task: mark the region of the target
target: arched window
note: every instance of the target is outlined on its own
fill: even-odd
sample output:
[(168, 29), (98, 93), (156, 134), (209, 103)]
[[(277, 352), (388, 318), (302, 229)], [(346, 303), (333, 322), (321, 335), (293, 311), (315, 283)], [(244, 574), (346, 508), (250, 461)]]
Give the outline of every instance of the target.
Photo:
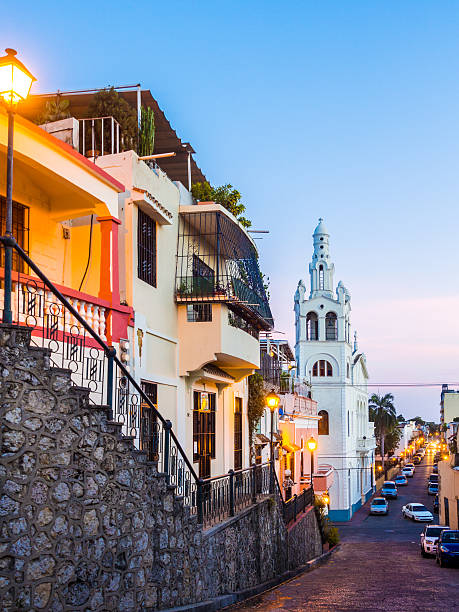
[(348, 361), (347, 364), (347, 378), (350, 378), (350, 365)]
[(308, 312), (306, 319), (306, 324), (307, 340), (318, 340), (318, 318), (317, 314), (313, 312)]
[(323, 265), (320, 265), (319, 268), (319, 290), (323, 290), (324, 288), (324, 269)]
[(328, 361), (324, 360), (320, 360), (315, 362), (313, 366), (312, 373), (313, 376), (326, 377), (333, 377), (333, 370), (332, 366)]
[(325, 324), (326, 330), (326, 340), (337, 340), (337, 317), (335, 313), (329, 312), (326, 316)]
[(329, 417), (328, 412), (324, 410), (320, 410), (317, 415), (321, 417), (321, 418), (318, 422), (318, 434), (321, 435), (329, 435)]

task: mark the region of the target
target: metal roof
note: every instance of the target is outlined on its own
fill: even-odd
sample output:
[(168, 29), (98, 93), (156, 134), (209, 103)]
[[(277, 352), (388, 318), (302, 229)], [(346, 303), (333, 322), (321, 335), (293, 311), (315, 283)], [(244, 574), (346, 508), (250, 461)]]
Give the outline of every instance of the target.
[[(159, 165), (172, 181), (179, 181), (188, 188), (188, 149), (193, 150), (190, 144), (180, 139), (156, 101), (150, 90), (141, 90), (141, 106), (153, 108), (155, 118), (155, 145), (154, 150), (155, 154), (175, 152), (177, 156), (158, 160)], [(78, 119), (88, 117), (88, 109), (93, 98), (98, 90), (92, 90), (85, 92), (57, 92), (30, 96), (26, 102), (20, 105), (18, 113), (27, 118), (33, 120), (41, 112), (46, 101), (54, 99), (58, 93), (65, 99), (70, 100), (71, 114)], [(127, 90), (115, 87), (119, 95), (125, 99), (133, 108), (137, 109), (137, 89)], [(207, 181), (206, 177), (191, 155), (191, 178), (193, 183)]]

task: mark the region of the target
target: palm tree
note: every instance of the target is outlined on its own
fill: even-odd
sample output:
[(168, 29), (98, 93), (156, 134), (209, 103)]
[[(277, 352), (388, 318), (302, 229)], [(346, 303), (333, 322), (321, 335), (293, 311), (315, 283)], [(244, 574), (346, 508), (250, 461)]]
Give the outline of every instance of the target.
[(385, 473), (385, 436), (394, 426), (397, 422), (396, 410), (394, 406), (394, 396), (389, 393), (382, 396), (377, 395), (379, 394), (374, 394), (370, 397), (369, 404), (369, 419), (375, 423), (375, 427), (379, 435), (382, 461), (383, 472)]

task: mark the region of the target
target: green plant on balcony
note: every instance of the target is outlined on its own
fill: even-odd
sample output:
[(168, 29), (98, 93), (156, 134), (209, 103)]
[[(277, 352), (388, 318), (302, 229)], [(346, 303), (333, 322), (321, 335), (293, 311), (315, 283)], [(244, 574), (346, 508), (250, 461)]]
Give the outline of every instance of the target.
[(141, 124), (139, 136), (139, 143), (138, 152), (139, 156), (147, 156), (152, 155), (154, 150), (155, 130), (155, 124), (153, 109), (141, 107)]
[(46, 101), (43, 111), (36, 117), (36, 124), (41, 125), (57, 121), (71, 117), (70, 108), (70, 101), (62, 98), (61, 94), (57, 94), (53, 100)]
[(251, 459), (251, 463), (254, 458), (254, 433), (257, 425), (264, 413), (266, 402), (266, 394), (264, 388), (264, 382), (263, 377), (260, 373), (255, 373), (248, 378), (248, 415), (249, 437), (249, 444)]
[(191, 190), (193, 197), (199, 201), (213, 201), (227, 209), (238, 221), (243, 227), (247, 228), (252, 225), (250, 220), (242, 216), (246, 209), (245, 205), (240, 201), (242, 196), (230, 183), (219, 187), (213, 187), (206, 181), (204, 182), (198, 182), (193, 185)]
[[(137, 149), (138, 129), (137, 111), (112, 87), (98, 91), (93, 98), (88, 109), (88, 117), (94, 118), (101, 117), (114, 117), (119, 124), (121, 129), (120, 140), (120, 151), (133, 150)], [(111, 127), (107, 121), (104, 130), (104, 140), (108, 143), (111, 139)]]

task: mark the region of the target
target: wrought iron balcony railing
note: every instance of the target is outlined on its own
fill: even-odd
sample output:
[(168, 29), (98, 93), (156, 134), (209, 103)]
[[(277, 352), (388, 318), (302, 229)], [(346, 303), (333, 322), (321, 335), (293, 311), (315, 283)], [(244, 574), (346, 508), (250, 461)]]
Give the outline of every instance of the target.
[(273, 320), (258, 263), (257, 253), (250, 239), (236, 221), (215, 205), (215, 209), (202, 211), (202, 206), (187, 206), (187, 211), (180, 214), (177, 254), (176, 289), (176, 298), (178, 302), (202, 301), (207, 302), (225, 302), (231, 305), (232, 309), (260, 330), (268, 330), (272, 328)]

